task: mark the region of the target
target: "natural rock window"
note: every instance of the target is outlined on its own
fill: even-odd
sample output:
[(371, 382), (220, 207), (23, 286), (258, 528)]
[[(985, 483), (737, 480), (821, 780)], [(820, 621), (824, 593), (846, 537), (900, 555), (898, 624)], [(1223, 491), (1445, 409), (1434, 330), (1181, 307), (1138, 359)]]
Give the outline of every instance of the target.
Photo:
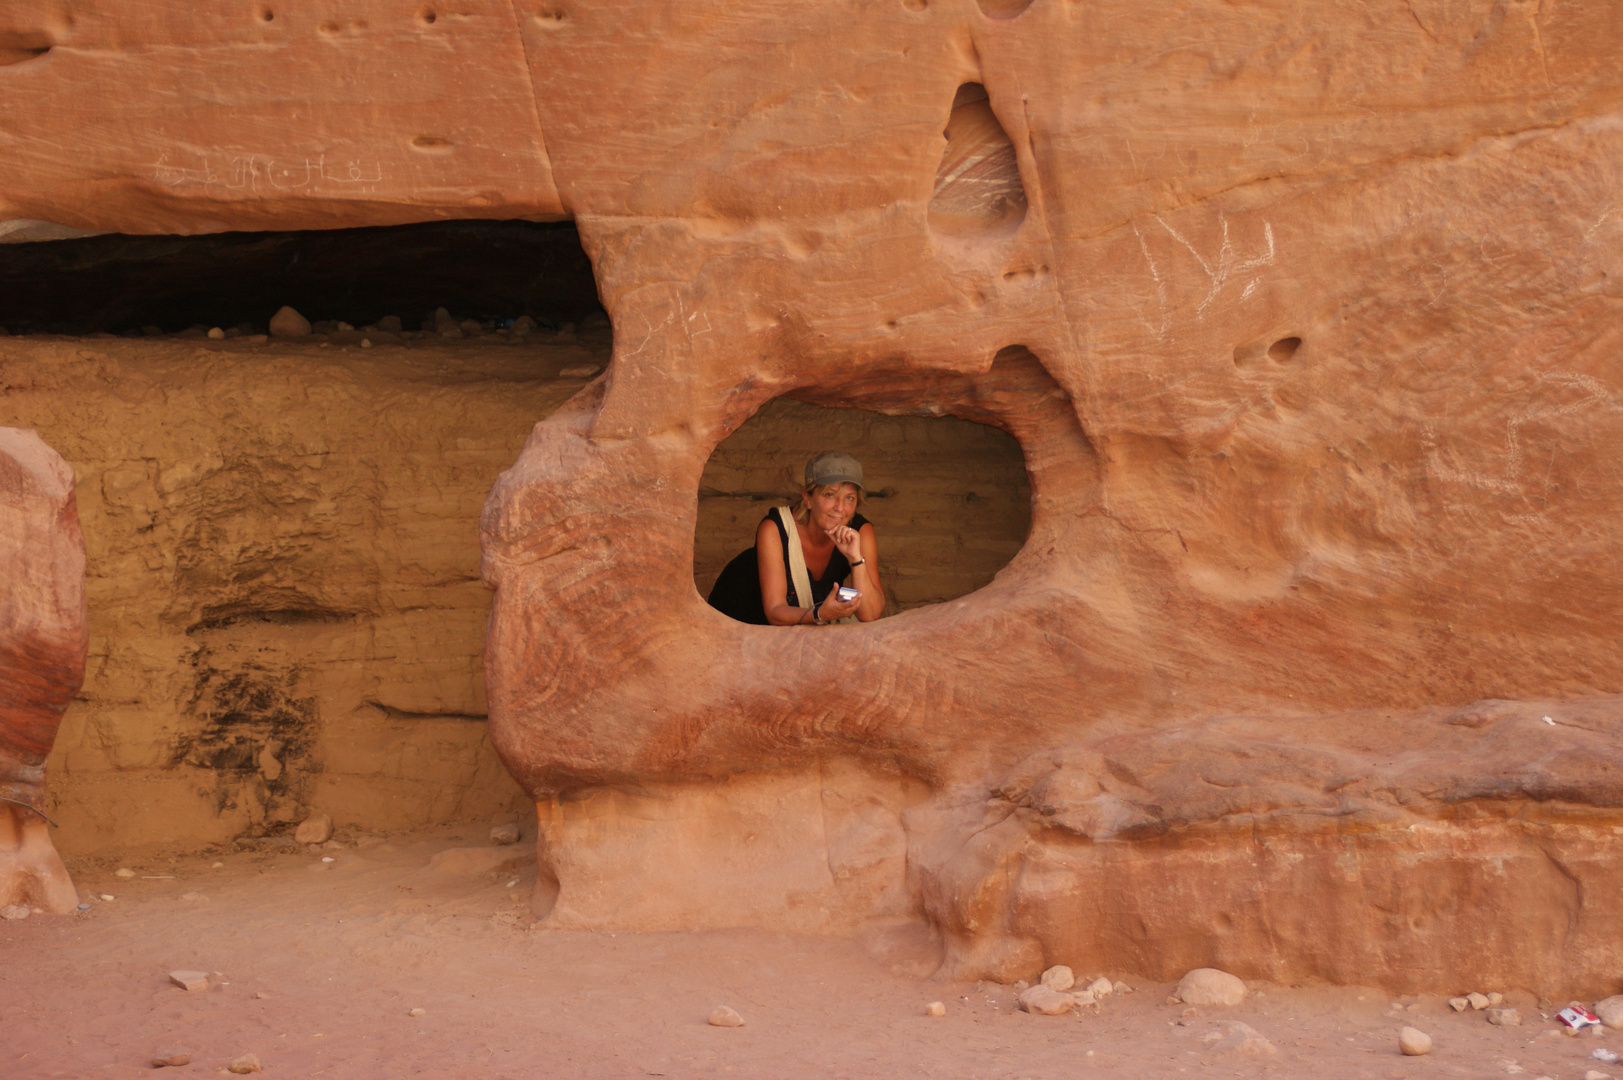
[(993, 427), (951, 417), (892, 416), (857, 408), (833, 408), (780, 398), (769, 403), (718, 446), (706, 465), (700, 485), (694, 555), (695, 587), (705, 596), (728, 560), (753, 543), (756, 527), (771, 508), (797, 500), (802, 467), (816, 452), (840, 448), (861, 460), (869, 486), (862, 514), (874, 522), (879, 541), (881, 577), (889, 600), (886, 615), (963, 596), (987, 584), (1024, 544), (1030, 524), (1030, 487), (1020, 446), (1013, 437)]

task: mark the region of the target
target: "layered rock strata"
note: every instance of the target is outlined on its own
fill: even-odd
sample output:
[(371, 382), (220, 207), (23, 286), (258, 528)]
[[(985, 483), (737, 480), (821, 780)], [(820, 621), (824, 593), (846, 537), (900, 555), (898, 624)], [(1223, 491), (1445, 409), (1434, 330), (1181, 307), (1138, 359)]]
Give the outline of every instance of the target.
[(72, 911), (79, 897), (49, 836), (44, 767), (63, 715), (83, 681), (88, 640), (85, 589), (85, 546), (76, 508), (73, 471), (34, 431), (0, 426), (0, 606), (0, 906), (22, 903), (57, 912)]
[[(1100, 968), (1219, 962), (1230, 930), (1254, 947), (1236, 974), (1365, 980), (1433, 990), (1511, 977), (1584, 990), (1615, 978), (1615, 952), (1584, 928), (1603, 918), (1623, 782), (1607, 756), (1623, 674), (1615, 642), (1623, 487), (1619, 301), (1623, 301), (1623, 93), (1617, 21), (1608, 6), (1410, 3), (1372, 12), (1324, 2), (1148, 10), (1141, 4), (903, 1), (841, 10), (767, 2), (740, 7), (463, 4), (456, 15), (357, 7), (354, 24), (184, 20), (94, 6), (3, 75), (22, 107), (4, 122), (25, 148), (0, 171), (4, 215), (88, 228), (178, 229), (482, 212), (575, 215), (617, 332), (610, 371), (536, 428), (484, 511), (484, 578), (496, 588), (485, 667), (495, 745), (543, 811), (558, 919), (610, 872), (630, 880), (664, 851), (635, 842), (643, 798), (693, 820), (692, 880), (759, 835), (714, 807), (730, 777), (779, 787), (808, 823), (827, 799), (793, 796), (829, 767), (885, 774), (871, 789), (907, 833), (908, 899), (943, 929), (949, 973), (1034, 974), (1043, 958)], [(1007, 568), (976, 594), (862, 627), (800, 632), (739, 627), (705, 609), (686, 576), (704, 461), (747, 418), (781, 396), (893, 413), (956, 416), (1001, 427), (1021, 443), (1031, 481), (1031, 535)], [(775, 920), (792, 897), (840, 912), (895, 910), (886, 885), (865, 908), (806, 867), (806, 847), (847, 870), (826, 827), (755, 867), (794, 885), (683, 901), (683, 919)], [(270, 75), (316, 81), (306, 116), (250, 91), (248, 105), (172, 91), (216, 57), (241, 55)], [(389, 48), (414, 61), (406, 108), (348, 126), (340, 70)], [(95, 84), (123, 92), (91, 135), (60, 132), (57, 89)], [(1439, 940), (1479, 938), (1481, 913), (1514, 911), (1540, 929), (1528, 939), (1495, 929), (1481, 950), (1439, 949)], [(452, 112), (487, 140), (419, 130), (468, 88), (500, 100)], [(1275, 807), (1274, 756), (1249, 739), (1308, 753), (1289, 799)], [(346, 160), (386, 163), (370, 189), (327, 176), (323, 145)], [(1030, 806), (1022, 762), (1080, 759)], [(1322, 827), (1346, 785), (1341, 769), (1372, 770), (1357, 809)], [(1310, 929), (1351, 920), (1361, 929), (1335, 957), (1305, 939)], [(1487, 700), (1507, 718), (1437, 730), (1440, 715)], [(103, 47), (117, 26), (169, 45), (134, 56)], [(293, 170), (246, 144), (270, 131), (298, 146)], [(1536, 957), (1566, 917), (1559, 974)], [(1277, 826), (1278, 873), (1252, 869)], [(1458, 761), (1473, 772), (1463, 786), (1435, 780)], [(1486, 868), (1528, 865), (1530, 885)], [(366, 154), (344, 140), (374, 131)]]

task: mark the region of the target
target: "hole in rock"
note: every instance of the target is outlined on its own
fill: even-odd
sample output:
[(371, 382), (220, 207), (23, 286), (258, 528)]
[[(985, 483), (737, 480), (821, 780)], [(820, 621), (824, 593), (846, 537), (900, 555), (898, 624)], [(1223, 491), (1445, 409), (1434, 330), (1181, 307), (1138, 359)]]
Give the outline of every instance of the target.
[(42, 32), (10, 32), (0, 31), (0, 67), (23, 63), (45, 55), (51, 50), (53, 44), (50, 38)]
[(361, 328), (394, 315), (413, 333), (442, 306), (457, 317), (493, 324), (523, 316), (553, 327), (605, 321), (591, 267), (573, 224), (473, 220), (325, 231), (161, 236), (106, 235), (0, 245), (0, 327), (12, 333), (187, 333), (200, 336), (214, 326), (244, 333), (265, 332), (269, 319), (282, 305), (290, 305), (313, 322), (342, 321)]
[(943, 134), (946, 144), (927, 211), (931, 229), (950, 236), (1014, 228), (1025, 216), (1027, 203), (1014, 147), (993, 112), (985, 87), (974, 83), (962, 85), (956, 93)]
[(1276, 362), (1284, 362), (1290, 360), (1301, 346), (1303, 340), (1299, 337), (1292, 336), (1277, 340), (1268, 349), (1268, 356)]
[(858, 512), (874, 524), (880, 556), (880, 580), (888, 599), (886, 615), (959, 597), (988, 584), (1022, 547), (1030, 526), (1030, 487), (1020, 443), (999, 428), (953, 417), (893, 416), (858, 408), (833, 408), (779, 397), (766, 405), (716, 448), (706, 465), (700, 484), (694, 551), (695, 586), (706, 597), (727, 562), (754, 542), (757, 526), (776, 505), (798, 505), (800, 480), (807, 460), (824, 450), (843, 450), (861, 461), (868, 497)]

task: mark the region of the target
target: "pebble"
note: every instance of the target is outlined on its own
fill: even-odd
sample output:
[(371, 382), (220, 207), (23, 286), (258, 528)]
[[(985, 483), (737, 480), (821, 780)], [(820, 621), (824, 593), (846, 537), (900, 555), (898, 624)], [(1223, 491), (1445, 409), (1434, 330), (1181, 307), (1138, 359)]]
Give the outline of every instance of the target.
[(128, 879), (136, 877), (136, 871), (125, 867), (121, 867), (115, 871), (115, 876)]
[(1503, 1004), (1504, 998), (1501, 993), (1494, 992), (1487, 995), (1488, 1001), (1490, 1007), (1497, 1007)]
[(190, 1063), (191, 1057), (190, 1052), (182, 1049), (169, 1049), (156, 1054), (151, 1060), (152, 1067), (157, 1068), (186, 1065)]
[(213, 327), (207, 331), (207, 337), (212, 340), (224, 340), (225, 334), (223, 328), (217, 327)]
[(1491, 1008), (1486, 1011), (1486, 1017), (1489, 1023), (1498, 1026), (1521, 1026), (1521, 1017), (1519, 1011), (1514, 1008)]
[(1606, 1064), (1616, 1064), (1619, 1060), (1619, 1054), (1606, 1048), (1599, 1048), (1591, 1052), (1591, 1057)]
[(409, 1009), (408, 1016), (413, 1017), (420, 1017), (426, 1015), (426, 1010), (421, 1007)]
[(1096, 998), (1102, 998), (1115, 992), (1115, 987), (1108, 979), (1101, 977), (1091, 982), (1086, 989), (1090, 993)]
[(520, 831), (518, 825), (513, 823), (497, 824), (490, 829), (489, 838), (492, 844), (501, 845), (507, 845), (517, 843), (520, 838)]
[(206, 895), (194, 891), (182, 894), (179, 899), (185, 902), (206, 902), (208, 899)]
[(1055, 965), (1044, 971), (1040, 977), (1040, 983), (1052, 990), (1059, 991), (1066, 991), (1071, 989), (1076, 983), (1073, 971), (1070, 967), (1063, 965)]
[(373, 347), (371, 340), (363, 337), (360, 343), (360, 347), (364, 349), (369, 349)]
[(1455, 1012), (1462, 1012), (1471, 1005), (1469, 1001), (1466, 997), (1455, 997), (1449, 999), (1448, 1004)]
[(268, 1000), (271, 996), (268, 992), (260, 991), (255, 993), (254, 998), (261, 1000)]
[(386, 332), (397, 333), (401, 333), (403, 326), (401, 319), (395, 315), (388, 315), (379, 319), (376, 324), (378, 329)]
[(108, 902), (115, 900), (115, 897), (111, 894), (104, 894), (106, 893), (98, 895), (100, 900)]
[(300, 338), (310, 335), (312, 328), (310, 322), (301, 314), (290, 306), (283, 306), (271, 318), (268, 325), (270, 335), (279, 338)]
[(32, 912), (27, 906), (14, 904), (0, 908), (0, 919), (8, 920), (20, 920), (28, 918)]
[(1623, 1028), (1623, 995), (1614, 995), (1596, 1003), (1592, 1010), (1607, 1028), (1618, 1029)]
[(520, 317), (515, 320), (512, 326), (512, 332), (518, 335), (526, 335), (531, 332), (536, 328), (536, 322), (530, 317), (526, 315)]
[(224, 868), (225, 864), (218, 861), (211, 864), (211, 869), (219, 869)]
[(1467, 1000), (1473, 1010), (1479, 1011), (1488, 1007), (1490, 1003), (1488, 997), (1480, 993), (1474, 992), (1467, 995)]
[(1228, 1034), (1214, 1043), (1211, 1048), (1212, 1052), (1228, 1055), (1247, 1057), (1272, 1057), (1278, 1054), (1277, 1048), (1257, 1031), (1246, 1024), (1236, 1021), (1230, 1021)]
[(208, 990), (208, 977), (206, 972), (183, 969), (170, 971), (168, 977), (173, 984), (189, 992)]
[(740, 1014), (730, 1007), (723, 1005), (716, 1007), (708, 1017), (708, 1025), (720, 1027), (743, 1027), (745, 1022)]
[(262, 1067), (257, 1056), (250, 1053), (242, 1055), (232, 1060), (227, 1067), (232, 1074), (248, 1074), (262, 1071)]
[(935, 1001), (926, 1005), (924, 1011), (926, 1016), (937, 1017), (942, 1017), (946, 1015), (946, 1008), (944, 1003), (940, 1001)]
[(1418, 1056), (1428, 1054), (1432, 1048), (1432, 1040), (1428, 1034), (1416, 1028), (1409, 1026), (1404, 1026), (1399, 1033), (1399, 1046), (1402, 1053), (1407, 1056)]
[(1243, 1001), (1246, 991), (1245, 984), (1238, 977), (1217, 969), (1202, 968), (1190, 971), (1179, 982), (1175, 992), (1180, 1001), (1190, 1005), (1234, 1006)]
[(1070, 1011), (1077, 1004), (1070, 994), (1061, 993), (1048, 986), (1040, 984), (1027, 988), (1018, 995), (1018, 1007), (1027, 1013), (1046, 1015), (1060, 1015)]
[(333, 824), (331, 818), (324, 814), (317, 814), (309, 817), (299, 825), (294, 835), (296, 842), (303, 844), (322, 844), (332, 838)]
[(1132, 988), (1123, 981), (1117, 981), (1112, 984), (1112, 988), (1115, 993), (1127, 993), (1132, 992)]

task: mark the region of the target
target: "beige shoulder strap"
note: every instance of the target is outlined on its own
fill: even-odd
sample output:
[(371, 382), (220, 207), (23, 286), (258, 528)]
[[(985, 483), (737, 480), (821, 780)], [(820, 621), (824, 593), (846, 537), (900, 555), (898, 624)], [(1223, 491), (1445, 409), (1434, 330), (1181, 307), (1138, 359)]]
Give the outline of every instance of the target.
[(797, 599), (802, 606), (810, 606), (813, 602), (813, 594), (797, 526), (791, 509), (785, 505), (775, 509), (787, 532), (790, 580), (795, 589)]

